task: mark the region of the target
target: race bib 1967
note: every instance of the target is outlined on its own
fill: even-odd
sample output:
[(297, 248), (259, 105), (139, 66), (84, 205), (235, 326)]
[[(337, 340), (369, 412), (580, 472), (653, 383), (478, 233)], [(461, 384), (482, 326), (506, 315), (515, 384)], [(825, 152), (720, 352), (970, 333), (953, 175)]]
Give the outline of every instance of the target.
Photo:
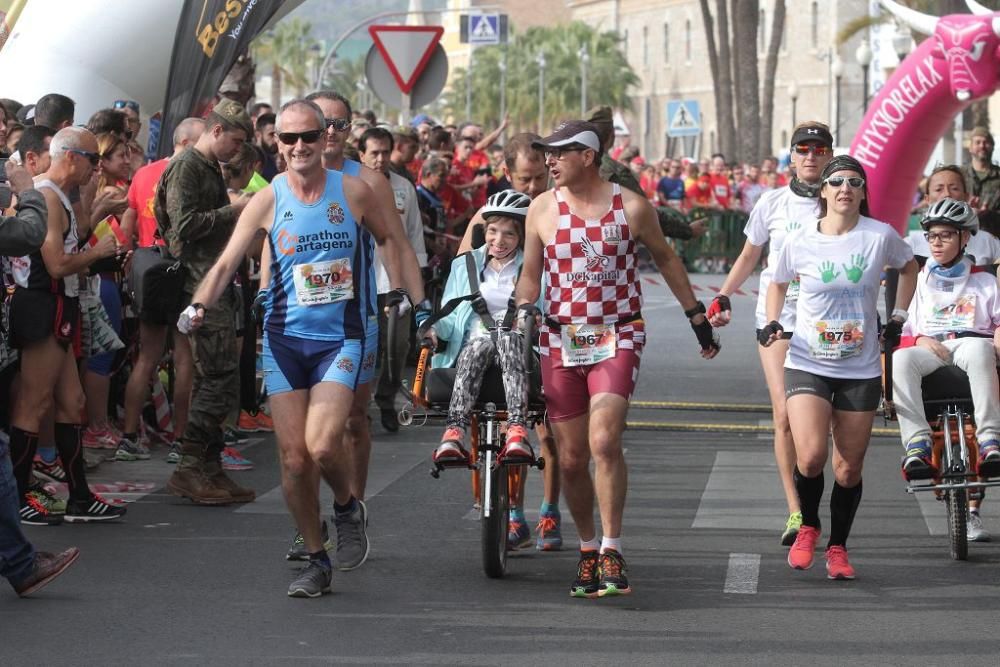
[(561, 328), (562, 358), (562, 364), (566, 367), (586, 365), (592, 365), (614, 357), (616, 352), (616, 334), (614, 325), (585, 325), (566, 325)]
[(293, 276), (298, 304), (305, 306), (328, 304), (353, 298), (353, 275), (351, 269), (351, 261), (348, 257), (335, 260), (294, 265)]

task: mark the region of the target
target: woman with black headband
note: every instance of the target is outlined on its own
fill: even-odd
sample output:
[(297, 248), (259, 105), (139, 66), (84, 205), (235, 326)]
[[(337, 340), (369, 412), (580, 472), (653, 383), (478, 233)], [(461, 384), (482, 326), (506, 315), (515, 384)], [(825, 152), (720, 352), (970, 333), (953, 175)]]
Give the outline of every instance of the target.
[[(795, 175), (789, 186), (765, 192), (754, 206), (744, 231), (747, 238), (743, 249), (707, 314), (712, 325), (718, 327), (728, 324), (731, 317), (730, 295), (740, 288), (757, 266), (765, 246), (769, 247), (767, 267), (761, 273), (755, 319), (758, 334), (768, 321), (765, 317), (765, 299), (777, 259), (788, 234), (806, 224), (814, 222), (818, 214), (817, 198), (820, 187), (820, 174), (832, 157), (833, 140), (827, 125), (812, 120), (798, 125), (793, 132), (791, 150)], [(798, 289), (797, 282), (793, 282), (788, 291), (785, 307), (780, 318), (786, 332), (785, 337), (768, 348), (758, 348), (769, 392), (775, 433), (774, 448), (776, 461), (789, 514), (781, 540), (783, 546), (792, 546), (802, 519), (794, 483), (795, 449), (786, 412), (783, 366), (795, 320), (795, 301)]]
[(917, 269), (912, 250), (892, 227), (869, 217), (864, 169), (856, 159), (845, 155), (833, 158), (823, 170), (819, 195), (820, 218), (788, 236), (778, 258), (766, 299), (767, 324), (758, 337), (765, 348), (782, 339), (786, 329), (780, 320), (791, 281), (800, 281), (793, 334), (785, 364), (785, 396), (796, 453), (795, 486), (801, 503), (802, 525), (787, 558), (792, 569), (810, 569), (820, 534), (819, 507), (824, 485), (823, 471), (829, 454), (829, 436), (832, 426), (834, 483), (830, 499), (831, 524), (826, 553), (828, 578), (853, 580), (855, 573), (847, 558), (846, 543), (862, 494), (862, 468), (881, 391), (881, 368), (879, 352), (877, 307), (882, 269), (886, 266), (901, 269), (895, 307), (883, 332), (886, 338), (898, 337), (915, 289)]

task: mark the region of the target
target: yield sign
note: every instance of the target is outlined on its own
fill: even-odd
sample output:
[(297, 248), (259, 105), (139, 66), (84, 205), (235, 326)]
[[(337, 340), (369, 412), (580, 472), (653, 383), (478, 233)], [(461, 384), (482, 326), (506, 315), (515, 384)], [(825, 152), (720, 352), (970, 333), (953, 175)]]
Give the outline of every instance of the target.
[(431, 57), (444, 31), (442, 26), (371, 25), (368, 30), (395, 80), (403, 93), (409, 94)]

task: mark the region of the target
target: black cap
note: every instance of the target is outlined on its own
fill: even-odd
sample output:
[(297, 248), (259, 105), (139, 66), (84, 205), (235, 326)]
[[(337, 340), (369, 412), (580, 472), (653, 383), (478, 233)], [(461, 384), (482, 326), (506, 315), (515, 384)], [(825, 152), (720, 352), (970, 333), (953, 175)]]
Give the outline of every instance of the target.
[(601, 153), (601, 143), (598, 129), (593, 123), (580, 120), (571, 120), (560, 124), (551, 135), (532, 142), (532, 147), (543, 151), (547, 148), (560, 148), (570, 146), (582, 146)]
[(818, 126), (805, 126), (795, 130), (792, 137), (790, 146), (794, 146), (800, 143), (811, 142), (819, 143), (829, 148), (833, 148), (833, 138), (828, 129)]

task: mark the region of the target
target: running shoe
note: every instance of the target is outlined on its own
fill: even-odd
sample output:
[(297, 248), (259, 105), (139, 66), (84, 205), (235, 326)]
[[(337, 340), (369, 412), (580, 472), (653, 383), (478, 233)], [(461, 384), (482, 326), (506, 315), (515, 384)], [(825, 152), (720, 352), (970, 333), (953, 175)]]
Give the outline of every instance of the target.
[(225, 447), (222, 452), (221, 459), (223, 469), (233, 471), (243, 471), (252, 470), (254, 466), (253, 462), (245, 458), (234, 447)]
[(36, 478), (29, 484), (29, 494), (35, 494), (36, 499), (43, 503), (52, 514), (59, 515), (65, 514), (67, 501), (55, 495), (51, 492)]
[(938, 472), (932, 462), (932, 444), (926, 440), (914, 440), (908, 444), (901, 463), (903, 476), (906, 481), (931, 479), (937, 476)]
[(307, 598), (315, 598), (331, 592), (332, 572), (332, 567), (317, 560), (310, 560), (309, 564), (303, 569), (289, 587), (288, 592), (288, 597)]
[(240, 444), (246, 444), (249, 440), (249, 439), (246, 433), (230, 427), (226, 427), (224, 433), (224, 447), (234, 447)]
[(504, 446), (497, 458), (498, 463), (514, 465), (519, 464), (527, 464), (534, 461), (533, 451), (528, 443), (526, 429), (522, 424), (509, 424), (506, 435), (506, 441)]
[(150, 459), (151, 455), (149, 450), (144, 444), (130, 440), (122, 436), (118, 443), (118, 447), (115, 453), (114, 460), (124, 462)]
[(442, 437), (441, 444), (435, 451), (432, 458), (435, 463), (469, 463), (469, 454), (463, 446), (465, 434), (460, 428), (450, 426), (445, 431)]
[(613, 549), (606, 549), (600, 556), (598, 595), (600, 597), (623, 595), (629, 595), (631, 591), (626, 575), (627, 567), (623, 556), (617, 551)]
[(813, 564), (816, 545), (820, 536), (820, 530), (811, 526), (801, 525), (794, 543), (789, 551), (787, 562), (793, 569), (804, 570), (811, 568)]
[(829, 579), (840, 580), (851, 580), (855, 579), (855, 569), (849, 564), (846, 548), (839, 545), (835, 545), (827, 548), (826, 553), (827, 567), (827, 575)]
[(1000, 475), (1000, 441), (994, 440), (988, 440), (983, 442), (979, 443), (979, 471), (981, 476), (988, 477), (992, 477)]
[(257, 426), (257, 430), (263, 432), (274, 432), (274, 424), (272, 418), (267, 414), (261, 410), (255, 415), (255, 419)]
[(790, 546), (794, 544), (796, 538), (802, 523), (802, 519), (801, 512), (794, 512), (789, 515), (784, 532), (781, 537), (781, 546)]
[(979, 512), (970, 511), (968, 516), (967, 525), (967, 540), (973, 542), (989, 542), (991, 539), (991, 534), (985, 529), (981, 518)]
[(63, 522), (64, 515), (54, 512), (49, 501), (49, 494), (37, 491), (30, 491), (25, 495), (25, 500), (20, 509), (20, 519), (22, 524), (41, 526), (58, 525)]
[(531, 542), (531, 535), (530, 530), (523, 516), (518, 516), (510, 515), (508, 522), (508, 542), (507, 546), (508, 550), (517, 550), (529, 546)]
[(117, 449), (118, 445), (118, 438), (112, 433), (106, 429), (94, 429), (88, 426), (84, 431), (82, 438), (82, 443), (84, 447), (96, 449)]
[(336, 551), (337, 568), (342, 571), (349, 571), (360, 567), (367, 559), (370, 549), (370, 544), (367, 534), (367, 509), (365, 503), (360, 500), (356, 500), (356, 506), (352, 511), (340, 513), (335, 511), (333, 521), (337, 532)]
[(237, 424), (237, 428), (242, 431), (249, 433), (253, 432), (257, 432), (261, 430), (256, 418), (243, 409), (240, 413)]
[(65, 521), (69, 523), (80, 523), (97, 522), (118, 520), (124, 516), (127, 510), (124, 506), (110, 503), (97, 494), (93, 494), (89, 500), (77, 501), (72, 499), (68, 502), (65, 517)]
[(36, 476), (53, 483), (67, 483), (68, 479), (66, 472), (61, 465), (58, 457), (51, 463), (45, 462), (40, 456), (36, 455), (33, 464), (33, 471)]
[(587, 598), (593, 599), (599, 596), (599, 582), (600, 554), (596, 551), (581, 551), (577, 575), (571, 586), (570, 597)]
[(172, 464), (176, 464), (181, 461), (182, 455), (179, 442), (174, 442), (176, 443), (171, 444), (169, 451), (165, 459), (167, 463)]
[(536, 529), (537, 538), (536, 541), (536, 550), (545, 551), (561, 550), (562, 546), (561, 525), (561, 518), (559, 513), (541, 513)]
[[(289, 549), (286, 554), (286, 560), (291, 561), (305, 561), (309, 560), (309, 553), (306, 548), (304, 540), (301, 533), (297, 532)], [(324, 549), (327, 551), (331, 550), (333, 546), (330, 539), (327, 521), (322, 520), (322, 536)]]

